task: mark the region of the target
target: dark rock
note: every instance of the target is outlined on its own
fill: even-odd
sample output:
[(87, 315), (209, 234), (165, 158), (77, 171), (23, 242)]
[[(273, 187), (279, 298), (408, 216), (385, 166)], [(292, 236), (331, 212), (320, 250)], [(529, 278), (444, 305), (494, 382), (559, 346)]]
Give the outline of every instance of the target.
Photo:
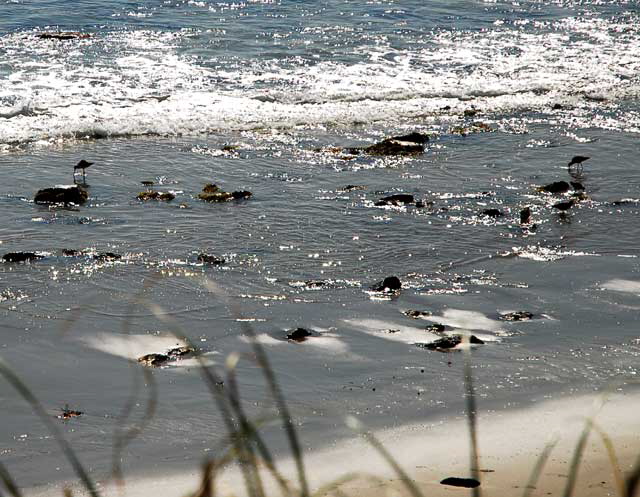
[(388, 196), (384, 197), (375, 203), (376, 206), (395, 205), (400, 205), (413, 204), (415, 201), (414, 196), (409, 194), (395, 194)]
[(347, 153), (355, 155), (362, 153), (377, 156), (406, 155), (414, 155), (424, 153), (424, 146), (429, 140), (428, 135), (415, 132), (411, 134), (388, 138), (368, 147), (364, 147), (348, 148), (344, 150)]
[(530, 320), (535, 316), (531, 312), (525, 311), (516, 311), (512, 312), (500, 314), (499, 319), (506, 321), (519, 321)]
[[(416, 346), (430, 350), (440, 351), (444, 351), (453, 348), (462, 343), (462, 335), (449, 335), (451, 336), (446, 336), (432, 342), (428, 343), (416, 343)], [(474, 335), (470, 335), (470, 344), (484, 344), (484, 341), (478, 338)]]
[(56, 418), (66, 420), (83, 415), (83, 412), (69, 408), (68, 404), (62, 409), (61, 410), (61, 415), (60, 413)]
[(446, 326), (439, 323), (433, 323), (433, 324), (426, 326), (425, 330), (432, 333), (436, 333), (436, 334), (445, 332), (446, 328)]
[(579, 182), (571, 181), (570, 184), (572, 187), (574, 191), (584, 191), (585, 189), (584, 185), (583, 184)]
[(480, 482), (476, 479), (468, 478), (449, 477), (444, 479), (440, 483), (444, 485), (466, 488), (475, 488), (480, 486)]
[(252, 195), (252, 193), (248, 191), (235, 191), (231, 194), (233, 198), (233, 199), (237, 200), (250, 198)]
[(171, 359), (179, 359), (192, 354), (195, 353), (195, 349), (191, 347), (187, 346), (179, 346), (169, 350), (166, 355)]
[(161, 366), (167, 363), (170, 359), (169, 355), (158, 353), (151, 353), (138, 358), (136, 361), (146, 366), (157, 367)]
[(390, 276), (392, 277), (387, 277), (382, 281), (375, 284), (371, 287), (372, 290), (378, 292), (390, 292), (399, 291), (402, 285), (399, 279), (395, 276)]
[(429, 141), (429, 136), (426, 134), (416, 132), (412, 132), (412, 133), (405, 135), (391, 137), (390, 140), (393, 140), (401, 142), (406, 142), (419, 144), (424, 145)]
[(471, 117), (475, 116), (478, 112), (478, 110), (474, 109), (466, 109), (465, 111), (464, 109), (463, 115), (466, 117)]
[(83, 39), (92, 37), (89, 33), (73, 32), (60, 32), (46, 32), (38, 34), (36, 38), (45, 39), (66, 40), (77, 39)]
[(287, 339), (298, 342), (303, 342), (309, 337), (313, 334), (307, 330), (303, 328), (296, 328), (287, 332)]
[(105, 253), (100, 253), (93, 255), (93, 259), (95, 260), (102, 261), (111, 261), (120, 260), (122, 256), (119, 254), (117, 254), (109, 252), (103, 252)]
[(520, 224), (529, 224), (531, 220), (531, 211), (530, 207), (526, 207), (520, 211)]
[(68, 187), (57, 187), (42, 189), (37, 192), (34, 198), (35, 203), (75, 204), (79, 205), (84, 203), (88, 198), (88, 194), (86, 190), (76, 185)]
[(81, 251), (73, 249), (63, 249), (62, 254), (66, 257), (76, 257), (84, 255)]
[(474, 122), (469, 125), (463, 126), (458, 126), (451, 128), (450, 133), (453, 134), (457, 134), (463, 136), (474, 133), (478, 133), (489, 132), (494, 131), (492, 127), (486, 123), (478, 122)]
[(564, 181), (557, 181), (541, 187), (536, 189), (541, 192), (545, 192), (555, 194), (559, 194), (568, 192), (571, 188), (571, 186), (568, 182)]
[(411, 310), (407, 310), (403, 312), (403, 314), (414, 319), (418, 319), (423, 317), (427, 317), (432, 315), (432, 313), (428, 311)]
[(209, 264), (220, 265), (218, 264), (223, 264), (227, 261), (223, 258), (219, 257), (210, 254), (200, 253), (197, 258), (198, 262)]
[(359, 190), (365, 190), (366, 188), (365, 186), (359, 185), (347, 185), (340, 191), (345, 192), (349, 192)]
[(221, 149), (222, 151), (229, 152), (233, 152), (239, 149), (239, 146), (237, 145), (224, 145)]
[(30, 252), (11, 252), (3, 255), (3, 261), (8, 262), (14, 263), (21, 262), (29, 262), (40, 259), (44, 258), (44, 256), (40, 255)]
[(570, 209), (575, 203), (576, 202), (572, 199), (568, 200), (567, 200), (555, 203), (552, 207), (562, 212), (564, 212)]
[(161, 192), (150, 190), (144, 192), (140, 192), (137, 196), (137, 199), (143, 201), (151, 200), (170, 201), (175, 199), (175, 194), (168, 192)]
[(562, 104), (557, 103), (552, 106), (552, 110), (562, 110), (564, 108)]
[(202, 192), (205, 193), (216, 193), (222, 191), (217, 185), (210, 183), (208, 183), (203, 187)]
[(225, 202), (229, 201), (233, 199), (233, 195), (231, 193), (220, 191), (214, 192), (208, 193), (204, 192), (199, 194), (198, 197), (200, 199), (209, 202)]
[(325, 281), (321, 280), (309, 280), (304, 282), (304, 286), (308, 288), (321, 288), (326, 286), (329, 284)]
[(504, 213), (498, 209), (494, 208), (488, 208), (490, 209), (485, 209), (482, 211), (482, 215), (495, 218), (498, 217), (503, 217)]

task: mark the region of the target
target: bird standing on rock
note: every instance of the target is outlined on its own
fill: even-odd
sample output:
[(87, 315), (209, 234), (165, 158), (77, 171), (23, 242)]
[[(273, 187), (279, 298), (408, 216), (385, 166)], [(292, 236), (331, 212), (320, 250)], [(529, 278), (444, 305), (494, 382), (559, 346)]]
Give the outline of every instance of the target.
[(83, 182), (85, 181), (86, 175), (86, 168), (90, 167), (93, 163), (94, 162), (89, 162), (83, 159), (78, 162), (78, 164), (74, 166), (74, 182), (75, 180), (75, 176), (77, 171), (81, 169), (83, 177)]

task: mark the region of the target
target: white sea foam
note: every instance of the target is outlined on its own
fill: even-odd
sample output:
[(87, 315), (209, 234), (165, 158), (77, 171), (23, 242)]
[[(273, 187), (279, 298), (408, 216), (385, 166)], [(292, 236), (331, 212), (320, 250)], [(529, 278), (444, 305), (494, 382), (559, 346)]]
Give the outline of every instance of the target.
[[(442, 113), (458, 115), (472, 104), (485, 112), (503, 112), (534, 109), (547, 110), (558, 101), (575, 107), (570, 116), (556, 116), (559, 121), (586, 123), (612, 129), (640, 130), (640, 116), (633, 113), (597, 115), (597, 109), (640, 94), (640, 42), (632, 33), (634, 18), (624, 20), (590, 19), (565, 19), (552, 26), (539, 25), (536, 30), (503, 24), (482, 32), (439, 31), (431, 38), (429, 46), (410, 51), (384, 46), (364, 46), (362, 60), (356, 64), (324, 59), (316, 64), (292, 65), (290, 61), (271, 60), (254, 63), (204, 65), (199, 57), (182, 54), (178, 49), (182, 41), (193, 34), (149, 31), (108, 32), (79, 42), (68, 51), (22, 32), (0, 36), (0, 57), (10, 54), (12, 70), (0, 90), (0, 144), (47, 143), (60, 139), (115, 137), (120, 136), (193, 134), (229, 130), (361, 123), (425, 117)], [(571, 43), (568, 36), (578, 34), (584, 39), (579, 43)]]
[(640, 281), (627, 280), (623, 279), (613, 279), (602, 283), (601, 288), (607, 290), (629, 293), (640, 295)]

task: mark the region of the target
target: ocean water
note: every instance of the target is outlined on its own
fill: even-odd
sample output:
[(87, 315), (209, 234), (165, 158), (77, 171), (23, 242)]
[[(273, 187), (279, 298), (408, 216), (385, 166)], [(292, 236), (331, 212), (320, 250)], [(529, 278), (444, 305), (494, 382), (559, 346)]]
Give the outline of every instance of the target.
[[(430, 351), (415, 345), (441, 338), (425, 328), (436, 322), (451, 332), (472, 333), (486, 342), (471, 351), (481, 411), (495, 411), (624, 385), (638, 375), (640, 287), (639, 263), (640, 3), (633, 1), (269, 1), (122, 1), (0, 0), (0, 252), (37, 251), (46, 257), (28, 264), (0, 263), (0, 355), (36, 393), (51, 417), (67, 405), (85, 413), (59, 425), (95, 477), (103, 481), (109, 473), (114, 434), (140, 372), (135, 357), (165, 351), (180, 342), (169, 333), (179, 327), (197, 346), (206, 361), (221, 371), (230, 352), (241, 353), (237, 371), (241, 394), (251, 415), (273, 414), (273, 403), (252, 357), (243, 325), (252, 326), (269, 355), (309, 452), (351, 435), (343, 416), (355, 415), (373, 429), (420, 421), (434, 424), (463, 416), (462, 353)], [(220, 449), (226, 432), (192, 358), (151, 371), (158, 391), (158, 412), (141, 436), (123, 451), (128, 475), (192, 469)], [(44, 486), (74, 479), (50, 435), (8, 383), (1, 382), (0, 460), (24, 487)], [(37, 189), (72, 182), (73, 165), (83, 158), (96, 163), (87, 170), (88, 203), (78, 207), (48, 207), (32, 203)], [(347, 156), (334, 148), (360, 146), (414, 130), (430, 135), (424, 154), (405, 157)], [(559, 180), (582, 182), (587, 194), (564, 216), (550, 206), (569, 195), (546, 195), (535, 188)], [(251, 190), (251, 199), (223, 204), (205, 204), (196, 196), (209, 181), (227, 190)], [(138, 202), (143, 179), (177, 195), (172, 202)], [(427, 206), (375, 206), (377, 200), (392, 193), (410, 193)], [(375, 295), (368, 287), (393, 274), (404, 284), (398, 296)], [(60, 30), (90, 33), (89, 38), (62, 41), (37, 38), (40, 33)], [(276, 453), (287, 453), (277, 424), (263, 428)], [(302, 326), (316, 334), (304, 343), (286, 341), (286, 330)], [(131, 419), (140, 419), (150, 387), (139, 389)], [(531, 311), (532, 320), (507, 323), (499, 314), (511, 311)], [(227, 259), (220, 267), (198, 263), (198, 253), (216, 254)], [(520, 227), (519, 213), (529, 205), (536, 230)], [(573, 155), (590, 156), (581, 171), (566, 168)], [(411, 319), (402, 313), (409, 309), (430, 311), (428, 319)], [(95, 260), (91, 253), (120, 253), (118, 261)], [(481, 215), (486, 208), (499, 208), (505, 215), (496, 219)], [(88, 255), (65, 257), (63, 249), (77, 249)]]

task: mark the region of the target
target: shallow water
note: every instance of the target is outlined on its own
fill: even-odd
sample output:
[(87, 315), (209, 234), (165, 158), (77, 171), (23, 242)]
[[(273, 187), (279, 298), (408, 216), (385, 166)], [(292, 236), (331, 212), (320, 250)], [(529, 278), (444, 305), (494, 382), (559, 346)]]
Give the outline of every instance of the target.
[[(607, 388), (637, 375), (637, 338), (640, 175), (637, 169), (639, 36), (637, 3), (444, 2), (313, 3), (79, 2), (73, 16), (66, 16), (59, 2), (0, 3), (0, 166), (2, 170), (0, 245), (2, 252), (39, 251), (47, 257), (29, 264), (0, 264), (1, 355), (36, 392), (51, 416), (67, 404), (86, 414), (60, 425), (98, 479), (108, 471), (114, 426), (129, 395), (132, 376), (129, 359), (171, 348), (169, 333), (176, 324), (200, 347), (206, 361), (222, 365), (228, 353), (249, 350), (240, 320), (245, 317), (267, 349), (310, 451), (348, 435), (342, 417), (353, 413), (374, 428), (463, 415), (462, 354), (430, 351), (414, 345), (440, 338), (424, 328), (434, 322), (474, 334), (487, 342), (472, 352), (481, 409), (496, 409)], [(225, 431), (192, 359), (152, 371), (159, 390), (159, 411), (148, 429), (124, 454), (130, 473), (194, 467), (220, 444)], [(34, 486), (71, 477), (49, 436), (7, 384), (1, 384), (4, 429), (0, 436), (2, 460), (23, 486)], [(431, 134), (425, 154), (408, 157), (345, 157), (330, 147), (362, 145), (415, 130)], [(72, 182), (72, 167), (81, 157), (96, 163), (86, 171), (90, 201), (77, 208), (45, 207), (31, 202), (37, 189)], [(242, 395), (253, 415), (273, 408), (258, 370), (245, 355), (238, 366)], [(589, 197), (561, 216), (550, 207), (562, 197), (537, 192), (535, 187), (560, 180), (581, 180)], [(250, 200), (208, 205), (196, 197), (206, 182), (254, 193)], [(399, 191), (434, 203), (425, 207), (375, 207), (378, 198)], [(177, 196), (170, 203), (136, 201), (144, 179)], [(369, 293), (369, 286), (391, 274), (403, 280), (403, 292), (391, 298)], [(93, 38), (61, 42), (35, 38), (37, 32), (59, 29), (92, 32)], [(301, 344), (286, 341), (285, 329), (311, 327), (318, 335)], [(568, 176), (566, 162), (575, 154), (590, 156), (581, 175)], [(500, 312), (530, 310), (535, 319), (519, 322), (499, 321)], [(530, 205), (537, 230), (522, 230), (518, 213)], [(196, 258), (202, 251), (226, 258), (222, 266), (201, 265)], [(409, 308), (432, 311), (428, 320), (415, 320), (401, 314)], [(470, 128), (482, 122), (493, 130), (460, 136), (455, 127)], [(276, 426), (265, 430), (274, 448), (285, 445)], [(94, 261), (97, 251), (122, 254), (119, 261)], [(500, 208), (506, 215), (495, 219), (480, 215), (485, 208)], [(73, 248), (89, 255), (64, 257), (61, 250)], [(134, 302), (143, 297), (164, 310)]]

